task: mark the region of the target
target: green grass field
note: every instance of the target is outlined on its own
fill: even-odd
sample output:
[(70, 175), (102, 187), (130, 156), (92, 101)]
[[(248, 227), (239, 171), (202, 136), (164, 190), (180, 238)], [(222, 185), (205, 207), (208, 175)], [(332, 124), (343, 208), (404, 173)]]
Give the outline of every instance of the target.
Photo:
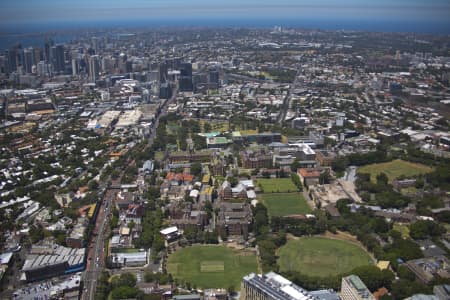
[(367, 173), (371, 174), (371, 179), (374, 183), (376, 180), (376, 176), (382, 172), (384, 172), (388, 177), (390, 182), (402, 175), (411, 176), (428, 173), (433, 171), (433, 168), (424, 165), (401, 160), (397, 159), (390, 162), (376, 164), (372, 164), (364, 166), (358, 168), (358, 173)]
[(238, 290), (243, 276), (257, 271), (257, 265), (255, 253), (238, 251), (221, 246), (215, 246), (198, 245), (181, 249), (169, 256), (167, 264), (167, 270), (175, 278), (179, 281), (189, 282), (199, 288), (227, 288), (231, 286)]
[(278, 262), (281, 271), (296, 271), (306, 275), (322, 277), (341, 274), (352, 270), (357, 267), (372, 264), (373, 262), (370, 256), (361, 248), (349, 242), (319, 237), (304, 237), (297, 240), (290, 240), (286, 245), (279, 249), (279, 257)]
[(261, 188), (263, 193), (278, 193), (295, 192), (298, 190), (290, 178), (274, 178), (270, 179), (259, 179), (258, 178), (257, 183)]
[(264, 204), (267, 208), (270, 216), (283, 216), (293, 214), (305, 214), (313, 212), (301, 193), (275, 193), (273, 194), (262, 194), (261, 198)]
[(223, 261), (202, 261), (200, 264), (200, 272), (222, 272), (225, 270), (224, 263)]

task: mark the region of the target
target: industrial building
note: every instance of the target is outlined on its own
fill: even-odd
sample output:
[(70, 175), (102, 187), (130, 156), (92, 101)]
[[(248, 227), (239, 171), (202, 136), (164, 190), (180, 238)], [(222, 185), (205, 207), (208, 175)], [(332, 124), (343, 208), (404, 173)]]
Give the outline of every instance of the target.
[(84, 270), (85, 266), (85, 253), (86, 249), (84, 248), (77, 249), (64, 247), (53, 243), (45, 243), (47, 244), (33, 245), (29, 255), (27, 256), (22, 269), (23, 273), (22, 281), (31, 282), (62, 275), (74, 273)]
[(148, 260), (148, 255), (147, 251), (140, 251), (138, 252), (133, 252), (129, 253), (125, 252), (118, 252), (111, 254), (111, 265), (118, 268), (123, 267), (132, 267), (143, 266), (147, 264)]

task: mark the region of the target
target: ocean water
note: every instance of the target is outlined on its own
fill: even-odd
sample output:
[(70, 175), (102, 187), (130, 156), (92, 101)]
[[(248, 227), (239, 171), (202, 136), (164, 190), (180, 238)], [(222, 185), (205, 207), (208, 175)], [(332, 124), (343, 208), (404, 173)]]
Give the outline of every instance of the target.
[(161, 27), (237, 27), (270, 28), (274, 26), (309, 29), (338, 30), (373, 31), (380, 32), (412, 32), (420, 34), (431, 34), (450, 35), (450, 18), (447, 20), (379, 20), (306, 19), (302, 18), (294, 19), (235, 19), (231, 18), (223, 19), (209, 19), (205, 18), (201, 19), (160, 19), (104, 21), (72, 22), (56, 22), (33, 24), (22, 24), (0, 25), (0, 48), (4, 49), (12, 47), (20, 42), (24, 48), (30, 46), (39, 47), (43, 46), (46, 38), (51, 37), (58, 43), (63, 43), (71, 40), (74, 36), (75, 30), (92, 30), (121, 28), (131, 30), (134, 28), (146, 28), (151, 29)]

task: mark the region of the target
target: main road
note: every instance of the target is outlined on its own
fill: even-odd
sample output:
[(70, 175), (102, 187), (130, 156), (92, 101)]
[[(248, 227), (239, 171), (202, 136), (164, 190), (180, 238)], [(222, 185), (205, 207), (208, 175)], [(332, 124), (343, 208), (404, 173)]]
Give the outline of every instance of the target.
[(277, 122), (281, 125), (282, 125), (286, 117), (288, 111), (290, 107), (291, 95), (292, 97), (293, 91), (297, 88), (298, 82), (298, 77), (300, 73), (300, 70), (298, 69), (293, 82), (290, 86), (290, 88), (286, 96), (280, 109), (281, 109), (279, 114), (278, 117)]
[[(93, 237), (88, 247), (88, 257), (86, 269), (84, 273), (84, 288), (81, 297), (82, 300), (91, 300), (95, 299), (95, 293), (98, 279), (105, 267), (105, 248), (104, 250), (105, 242), (105, 238), (107, 238), (107, 228), (111, 214), (111, 208), (113, 204), (114, 192), (112, 191), (108, 191), (103, 195), (103, 200), (98, 214), (93, 232)], [(177, 93), (176, 89), (172, 97), (164, 102), (160, 109), (160, 112), (156, 118), (149, 140), (148, 147), (152, 145), (156, 134), (156, 130), (159, 125), (159, 121), (160, 117), (167, 115), (167, 111), (169, 104), (173, 102), (176, 98)], [(100, 184), (99, 191), (106, 189), (106, 180)]]

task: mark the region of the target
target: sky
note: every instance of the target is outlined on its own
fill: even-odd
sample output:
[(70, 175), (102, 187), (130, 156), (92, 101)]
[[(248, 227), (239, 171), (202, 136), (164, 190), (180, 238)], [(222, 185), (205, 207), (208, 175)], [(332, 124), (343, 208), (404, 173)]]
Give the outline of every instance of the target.
[(447, 26), (450, 32), (450, 0), (296, 0), (229, 0), (225, 1), (207, 0), (59, 0), (0, 0), (0, 29), (29, 24), (72, 24), (113, 22), (123, 23), (129, 21), (167, 22), (184, 20), (188, 20), (185, 25), (196, 25), (209, 20), (227, 20), (228, 24), (233, 24), (233, 20), (246, 20), (250, 23), (254, 20), (262, 21), (267, 20), (276, 20), (280, 22), (287, 21), (301, 23), (306, 20), (340, 23), (353, 22), (355, 27), (358, 22), (364, 23), (373, 22), (391, 22), (420, 25), (432, 24), (436, 27), (441, 26)]

